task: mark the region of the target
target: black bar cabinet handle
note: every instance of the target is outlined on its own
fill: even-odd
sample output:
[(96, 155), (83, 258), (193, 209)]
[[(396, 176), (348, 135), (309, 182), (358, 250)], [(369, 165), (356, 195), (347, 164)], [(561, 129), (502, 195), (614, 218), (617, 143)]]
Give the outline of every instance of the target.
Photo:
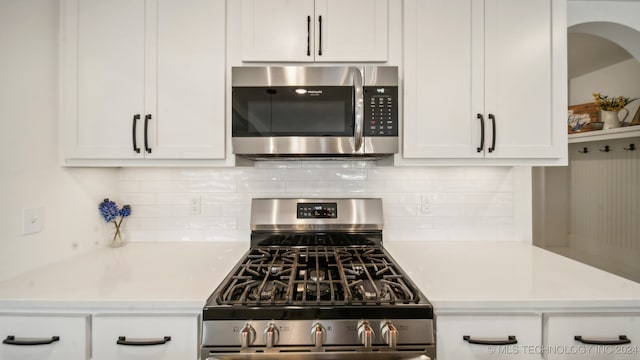
[(39, 339), (28, 339), (21, 340), (16, 338), (16, 337), (12, 335), (5, 338), (2, 343), (9, 345), (27, 346), (46, 345), (51, 344), (60, 340), (60, 336), (52, 336), (51, 338)]
[(132, 133), (133, 141), (133, 148), (134, 152), (139, 153), (140, 153), (140, 149), (137, 145), (137, 122), (140, 118), (140, 114), (135, 114), (133, 117)]
[(491, 152), (495, 151), (496, 135), (496, 120), (494, 115), (492, 114), (487, 115), (492, 122), (492, 144), (490, 148), (488, 149), (489, 153), (493, 153)]
[(318, 55), (321, 56), (322, 56), (322, 18), (321, 14), (318, 18), (319, 24), (319, 48)]
[(595, 345), (620, 345), (632, 343), (631, 342), (630, 338), (629, 340), (626, 335), (620, 335), (618, 336), (618, 340), (602, 340), (590, 339), (586, 339), (581, 336), (578, 335), (574, 337), (575, 340), (584, 344)]
[(307, 38), (307, 56), (309, 56), (311, 55), (310, 48), (310, 44), (311, 38), (310, 40), (311, 30), (311, 16), (307, 16), (307, 33), (308, 31)]
[(149, 147), (148, 138), (148, 129), (149, 121), (150, 121), (152, 117), (151, 114), (147, 114), (145, 117), (144, 134), (144, 142), (145, 150), (147, 153), (151, 153), (152, 151), (153, 150)]
[(511, 336), (513, 335), (508, 336), (506, 340), (502, 340), (500, 339), (496, 340), (492, 339), (476, 339), (470, 338), (472, 337), (468, 335), (464, 335), (462, 340), (466, 341), (471, 344), (486, 345), (508, 345), (517, 344), (517, 341), (516, 336)]
[(146, 346), (163, 345), (172, 340), (170, 336), (166, 336), (162, 339), (147, 339), (127, 340), (125, 336), (119, 336), (117, 342), (115, 342), (119, 345), (130, 346)]
[(480, 146), (476, 148), (478, 153), (482, 152), (484, 148), (485, 134), (485, 125), (484, 118), (482, 114), (478, 113), (477, 116), (481, 123), (481, 133)]

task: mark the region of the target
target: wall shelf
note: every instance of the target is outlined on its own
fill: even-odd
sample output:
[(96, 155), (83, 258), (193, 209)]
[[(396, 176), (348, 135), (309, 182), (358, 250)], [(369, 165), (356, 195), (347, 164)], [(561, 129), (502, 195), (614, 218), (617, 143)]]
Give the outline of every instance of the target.
[(580, 143), (598, 141), (606, 140), (630, 138), (635, 137), (640, 137), (640, 126), (630, 126), (626, 127), (622, 127), (613, 129), (592, 131), (582, 133), (568, 134), (568, 143)]

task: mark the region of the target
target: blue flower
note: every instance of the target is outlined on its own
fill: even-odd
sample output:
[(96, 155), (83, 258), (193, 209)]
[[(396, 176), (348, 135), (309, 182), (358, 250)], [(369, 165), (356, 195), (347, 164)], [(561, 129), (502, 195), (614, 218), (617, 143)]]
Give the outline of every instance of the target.
[(102, 216), (106, 222), (111, 222), (115, 220), (119, 215), (119, 210), (115, 202), (111, 201), (107, 198), (99, 204), (98, 208)]
[(122, 209), (120, 209), (119, 214), (122, 217), (126, 217), (130, 215), (131, 213), (131, 209), (130, 205), (124, 205)]

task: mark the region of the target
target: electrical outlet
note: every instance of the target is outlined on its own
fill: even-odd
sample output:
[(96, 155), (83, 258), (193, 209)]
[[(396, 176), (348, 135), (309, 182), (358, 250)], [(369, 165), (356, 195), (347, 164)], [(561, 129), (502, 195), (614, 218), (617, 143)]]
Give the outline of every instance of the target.
[(200, 215), (201, 213), (201, 196), (197, 196), (193, 195), (189, 200), (189, 214), (192, 215)]
[(432, 210), (432, 202), (431, 196), (425, 195), (423, 195), (421, 199), (421, 210), (422, 214), (428, 215), (431, 214)]
[(22, 208), (22, 219), (23, 235), (38, 233), (42, 231), (43, 229), (44, 215), (44, 211), (42, 207), (35, 208)]

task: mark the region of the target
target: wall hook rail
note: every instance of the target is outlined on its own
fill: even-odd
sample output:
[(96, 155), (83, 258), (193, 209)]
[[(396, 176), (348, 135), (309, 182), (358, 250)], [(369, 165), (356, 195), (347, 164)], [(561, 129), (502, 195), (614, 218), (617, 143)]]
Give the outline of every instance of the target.
[(624, 150), (631, 151), (635, 151), (636, 149), (635, 145), (636, 144), (632, 143), (628, 146), (630, 147), (623, 147)]
[(607, 145), (603, 148), (605, 149), (599, 149), (599, 151), (604, 152), (610, 152), (611, 150), (609, 145)]
[(584, 147), (583, 150), (578, 150), (579, 153), (587, 154), (589, 151), (587, 147)]

